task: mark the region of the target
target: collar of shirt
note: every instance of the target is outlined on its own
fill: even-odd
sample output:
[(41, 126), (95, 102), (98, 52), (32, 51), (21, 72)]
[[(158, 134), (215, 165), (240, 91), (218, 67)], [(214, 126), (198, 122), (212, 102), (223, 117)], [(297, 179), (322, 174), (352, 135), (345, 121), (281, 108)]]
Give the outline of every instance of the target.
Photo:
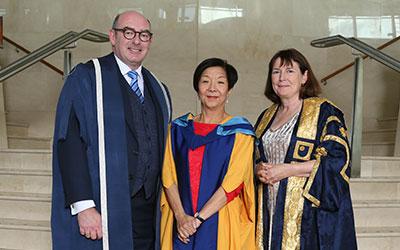
[[(115, 58), (121, 73), (130, 85), (131, 79), (128, 75), (128, 72), (132, 70), (132, 69), (121, 60), (114, 54)], [(140, 89), (143, 96), (144, 96), (144, 81), (142, 73), (142, 65), (141, 65), (135, 70), (138, 74), (138, 83), (139, 89)]]

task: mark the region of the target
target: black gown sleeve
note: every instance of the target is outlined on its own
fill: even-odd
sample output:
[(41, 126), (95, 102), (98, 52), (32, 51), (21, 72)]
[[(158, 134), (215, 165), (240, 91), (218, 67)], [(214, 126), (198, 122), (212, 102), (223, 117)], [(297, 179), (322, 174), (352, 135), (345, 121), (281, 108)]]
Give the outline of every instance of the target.
[(85, 200), (93, 200), (93, 195), (90, 175), (89, 173), (88, 162), (86, 153), (87, 145), (82, 139), (80, 135), (79, 122), (72, 106), (69, 119), (67, 135), (65, 140), (60, 140), (57, 145), (59, 155), (58, 155), (61, 174), (65, 197), (65, 205), (68, 206), (78, 201)]

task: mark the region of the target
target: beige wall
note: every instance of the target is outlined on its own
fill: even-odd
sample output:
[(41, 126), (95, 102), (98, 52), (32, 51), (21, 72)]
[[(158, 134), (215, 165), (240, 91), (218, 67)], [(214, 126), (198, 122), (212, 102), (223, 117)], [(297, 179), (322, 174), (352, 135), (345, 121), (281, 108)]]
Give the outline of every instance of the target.
[[(70, 30), (79, 31), (88, 28), (107, 33), (113, 18), (119, 12), (129, 9), (141, 10), (151, 20), (154, 33), (154, 39), (151, 52), (145, 63), (163, 81), (168, 85), (173, 99), (175, 117), (189, 111), (198, 112), (198, 102), (191, 83), (193, 70), (200, 61), (208, 57), (222, 57), (231, 62), (239, 71), (239, 81), (230, 98), (227, 108), (230, 113), (245, 116), (254, 122), (258, 115), (269, 103), (263, 95), (268, 60), (279, 49), (295, 47), (305, 54), (313, 66), (317, 76), (321, 78), (347, 63), (352, 61), (351, 49), (344, 46), (326, 49), (313, 48), (309, 45), (311, 40), (331, 35), (335, 28), (330, 23), (336, 16), (340, 22), (349, 17), (355, 24), (349, 28), (342, 28), (342, 32), (349, 32), (353, 29), (357, 29), (358, 35), (362, 36), (380, 28), (355, 25), (365, 19), (383, 16), (396, 16), (399, 23), (400, 1), (387, 0), (323, 1), (318, 0), (290, 1), (255, 0), (221, 0), (175, 1), (165, 0), (143, 1), (121, 0), (117, 1), (39, 0), (1, 0), (0, 5), (7, 13), (4, 19), (4, 34), (30, 49), (34, 49)], [(31, 124), (30, 135), (51, 135), (52, 123), (58, 93), (62, 85), (62, 78), (41, 65), (36, 66), (5, 82), (7, 117), (9, 121), (26, 122)], [(399, 74), (390, 71), (371, 61), (366, 61), (366, 77), (365, 104), (369, 109), (365, 117), (372, 120), (381, 116), (397, 116), (398, 99), (400, 95)], [(328, 85), (323, 87), (324, 95), (332, 99), (345, 111), (349, 121), (351, 112), (353, 72), (349, 70), (329, 81)], [(77, 48), (73, 50), (73, 64), (108, 53), (110, 49), (109, 44), (97, 44), (79, 40)], [(4, 66), (22, 55), (6, 44), (6, 48), (0, 51), (0, 64)], [(363, 40), (375, 46), (391, 39), (379, 34)], [(59, 67), (63, 67), (63, 52), (59, 52), (47, 59)], [(400, 59), (398, 44), (385, 51)]]

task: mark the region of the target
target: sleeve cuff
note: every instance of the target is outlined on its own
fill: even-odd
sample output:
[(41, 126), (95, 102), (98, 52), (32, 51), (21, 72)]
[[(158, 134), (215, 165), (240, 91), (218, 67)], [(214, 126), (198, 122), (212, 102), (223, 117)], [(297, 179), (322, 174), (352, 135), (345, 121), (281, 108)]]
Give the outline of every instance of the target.
[(75, 215), (83, 211), (84, 210), (89, 209), (87, 208), (95, 207), (95, 204), (93, 200), (83, 200), (74, 203), (70, 205), (71, 211), (71, 215)]

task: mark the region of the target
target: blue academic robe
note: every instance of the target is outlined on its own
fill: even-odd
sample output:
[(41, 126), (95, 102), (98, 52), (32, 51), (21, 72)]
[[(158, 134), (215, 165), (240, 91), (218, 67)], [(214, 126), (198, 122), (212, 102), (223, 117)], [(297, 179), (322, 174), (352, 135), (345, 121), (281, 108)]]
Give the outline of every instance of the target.
[[(269, 238), (269, 231), (270, 217), (267, 207), (268, 194), (266, 185), (259, 183), (258, 188), (257, 244), (259, 249), (267, 249), (270, 243), (273, 250), (284, 249), (297, 249), (308, 250), (319, 249), (352, 250), (357, 249), (353, 212), (349, 187), (350, 170), (351, 170), (350, 152), (343, 114), (339, 109), (326, 99), (316, 97), (305, 99), (299, 117), (292, 134), (289, 147), (286, 154), (285, 163), (310, 161), (308, 160), (317, 160), (309, 177), (291, 177), (281, 180), (278, 191), (272, 229), (272, 238)], [(258, 161), (267, 161), (264, 152), (262, 141), (262, 137), (271, 125), (279, 105), (275, 104), (261, 114), (256, 125), (256, 136), (260, 141), (257, 152)]]
[[(88, 170), (91, 182), (92, 197), (99, 211), (101, 206), (100, 201), (99, 166), (97, 124), (95, 75), (92, 61), (84, 64), (78, 64), (68, 77), (62, 89), (57, 108), (53, 148), (53, 182), (51, 223), (52, 233), (53, 249), (58, 250), (85, 249), (102, 250), (102, 240), (91, 241), (80, 235), (76, 216), (71, 216), (71, 212), (65, 197), (59, 163), (58, 142), (66, 138), (68, 130), (68, 124), (71, 110), (74, 110), (79, 126), (81, 139), (87, 147), (86, 152)], [(122, 77), (113, 54), (98, 59), (102, 70), (105, 144), (106, 152), (107, 198), (109, 241), (109, 249), (115, 250), (128, 249), (134, 249), (132, 233), (131, 212), (131, 200), (128, 179), (128, 162), (126, 122), (122, 92), (118, 82)], [(166, 94), (166, 89), (162, 89), (158, 80), (144, 67), (142, 72), (149, 80), (148, 85), (154, 92), (157, 101), (161, 109), (163, 120), (163, 142), (165, 142), (167, 131), (167, 126), (171, 113), (169, 100)], [(159, 234), (157, 235), (156, 249), (158, 245)]]

